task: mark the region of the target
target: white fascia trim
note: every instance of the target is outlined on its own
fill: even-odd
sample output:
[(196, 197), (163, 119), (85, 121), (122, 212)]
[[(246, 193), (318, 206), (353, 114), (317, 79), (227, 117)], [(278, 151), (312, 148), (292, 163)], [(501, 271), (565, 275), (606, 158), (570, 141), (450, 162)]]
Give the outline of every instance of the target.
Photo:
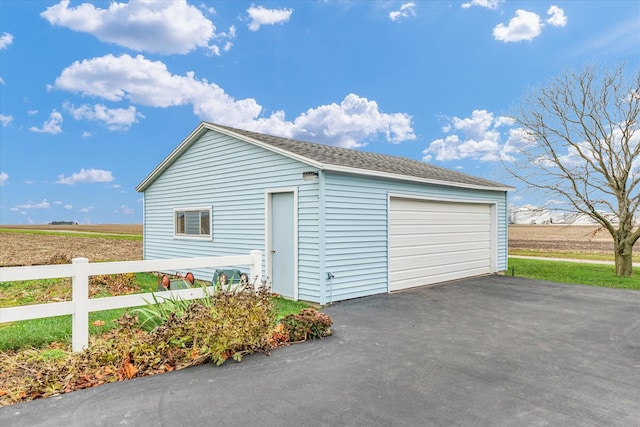
[(437, 180), (390, 173), (370, 170), (368, 169), (361, 169), (342, 166), (324, 165), (324, 170), (335, 172), (360, 175), (371, 176), (382, 178), (422, 183), (442, 186), (453, 187), (468, 189), (472, 189), (496, 191), (511, 191), (515, 190), (515, 187), (505, 186), (485, 186), (479, 185)]

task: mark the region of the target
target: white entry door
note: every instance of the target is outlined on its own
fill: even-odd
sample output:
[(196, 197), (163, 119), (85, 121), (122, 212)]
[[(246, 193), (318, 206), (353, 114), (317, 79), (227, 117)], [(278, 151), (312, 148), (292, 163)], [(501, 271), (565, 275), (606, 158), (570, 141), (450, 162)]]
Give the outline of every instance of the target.
[(294, 203), (295, 199), (293, 192), (281, 192), (270, 194), (270, 221), (271, 225), (270, 234), (271, 241), (270, 246), (270, 257), (271, 263), (270, 270), (272, 286), (273, 291), (285, 297), (292, 298), (296, 298), (295, 291), (295, 257), (295, 207)]

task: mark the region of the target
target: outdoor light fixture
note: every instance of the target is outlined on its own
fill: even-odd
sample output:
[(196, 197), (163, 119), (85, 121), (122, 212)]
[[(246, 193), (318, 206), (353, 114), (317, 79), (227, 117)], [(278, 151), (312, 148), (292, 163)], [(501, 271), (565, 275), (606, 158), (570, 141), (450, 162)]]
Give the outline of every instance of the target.
[(304, 181), (312, 181), (317, 179), (319, 175), (320, 174), (316, 171), (309, 171), (307, 172), (303, 172), (302, 175)]

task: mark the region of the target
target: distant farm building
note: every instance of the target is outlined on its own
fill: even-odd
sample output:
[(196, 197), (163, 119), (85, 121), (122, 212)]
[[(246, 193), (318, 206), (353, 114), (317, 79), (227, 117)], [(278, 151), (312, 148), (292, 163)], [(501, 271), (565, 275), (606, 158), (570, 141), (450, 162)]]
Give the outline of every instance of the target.
[[(509, 224), (559, 224), (582, 225), (594, 225), (599, 224), (592, 217), (584, 213), (557, 211), (551, 211), (543, 207), (538, 207), (531, 205), (524, 205), (520, 207), (509, 206)], [(618, 223), (618, 219), (616, 214), (608, 212), (600, 212), (601, 215), (614, 224)]]
[(512, 205), (509, 210), (509, 223), (514, 224), (545, 224), (554, 222), (552, 219), (550, 211), (545, 208), (536, 207), (531, 205), (526, 205), (517, 208)]

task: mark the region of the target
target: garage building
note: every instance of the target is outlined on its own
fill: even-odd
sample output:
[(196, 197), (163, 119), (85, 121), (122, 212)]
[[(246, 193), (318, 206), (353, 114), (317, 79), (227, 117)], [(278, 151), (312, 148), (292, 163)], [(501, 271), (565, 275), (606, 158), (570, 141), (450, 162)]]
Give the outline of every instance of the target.
[[(203, 122), (141, 182), (137, 189), (144, 194), (144, 259), (152, 259), (243, 254), (256, 249), (264, 251), (264, 274), (273, 290), (286, 297), (325, 304), (336, 301), (502, 271), (507, 268), (507, 193), (511, 187), (410, 159), (294, 140)], [(197, 277), (210, 280), (214, 272), (205, 269), (194, 272)]]

